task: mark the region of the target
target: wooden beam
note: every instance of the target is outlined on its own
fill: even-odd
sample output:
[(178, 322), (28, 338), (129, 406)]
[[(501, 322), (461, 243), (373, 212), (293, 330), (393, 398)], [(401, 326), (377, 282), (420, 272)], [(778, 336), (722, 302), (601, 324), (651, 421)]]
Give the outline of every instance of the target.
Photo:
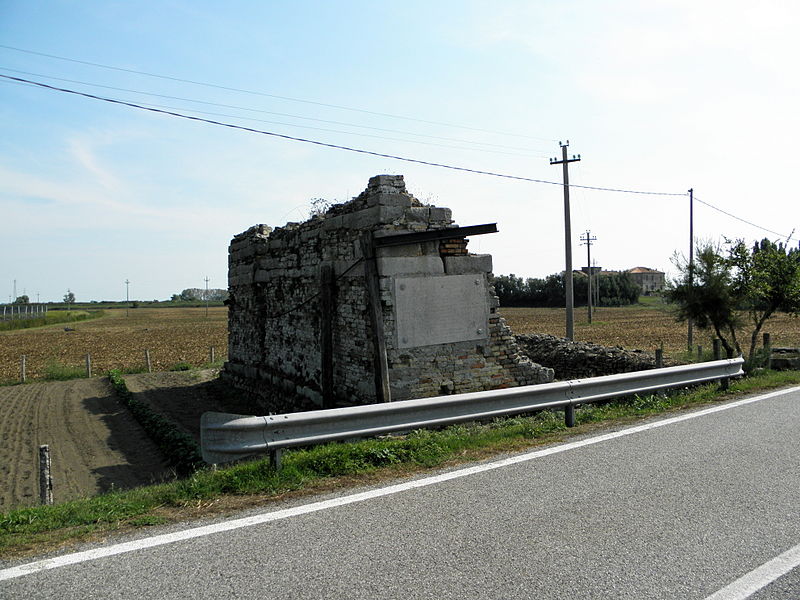
[(365, 266), (365, 284), (367, 299), (368, 324), (372, 332), (374, 375), (377, 402), (391, 402), (387, 353), (384, 332), (383, 312), (380, 297), (379, 280), (372, 236), (371, 232), (364, 235), (360, 240)]
[(333, 408), (335, 403), (333, 370), (334, 362), (333, 335), (333, 322), (335, 314), (334, 277), (333, 266), (324, 264), (321, 269), (320, 312), (321, 325), (320, 330), (321, 364), (321, 384), (324, 409)]

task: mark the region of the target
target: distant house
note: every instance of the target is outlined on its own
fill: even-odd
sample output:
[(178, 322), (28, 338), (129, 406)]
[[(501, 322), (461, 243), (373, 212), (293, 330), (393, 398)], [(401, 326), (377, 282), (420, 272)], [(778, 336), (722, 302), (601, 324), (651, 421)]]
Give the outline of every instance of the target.
[(626, 271), (631, 277), (632, 280), (641, 287), (642, 293), (647, 294), (663, 290), (665, 286), (665, 273), (654, 269), (639, 266)]

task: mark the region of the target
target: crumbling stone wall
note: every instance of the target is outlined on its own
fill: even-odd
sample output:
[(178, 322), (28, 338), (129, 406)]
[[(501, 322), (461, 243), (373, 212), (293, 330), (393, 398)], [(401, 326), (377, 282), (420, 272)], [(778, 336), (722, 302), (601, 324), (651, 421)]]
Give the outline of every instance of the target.
[[(266, 410), (277, 412), (311, 409), (322, 406), (323, 267), (333, 269), (331, 317), (333, 353), (332, 387), (337, 405), (375, 402), (374, 350), (361, 241), (363, 236), (455, 228), (450, 209), (424, 205), (407, 192), (402, 176), (381, 175), (371, 178), (365, 191), (348, 203), (336, 205), (304, 222), (273, 229), (259, 224), (234, 237), (229, 248), (229, 354), (222, 376), (235, 385), (258, 396)], [(504, 320), (497, 313), (498, 302), (490, 282), (491, 256), (468, 254), (464, 236), (376, 249), (376, 263), (391, 395), (396, 400), (541, 383), (552, 380), (553, 370), (535, 365), (521, 352)], [(459, 321), (462, 310), (467, 320)]]
[(591, 343), (579, 342), (544, 334), (521, 334), (515, 336), (516, 341), (530, 359), (554, 370), (556, 379), (564, 380), (591, 377), (655, 368), (655, 356), (640, 350), (628, 350), (618, 347), (608, 347)]

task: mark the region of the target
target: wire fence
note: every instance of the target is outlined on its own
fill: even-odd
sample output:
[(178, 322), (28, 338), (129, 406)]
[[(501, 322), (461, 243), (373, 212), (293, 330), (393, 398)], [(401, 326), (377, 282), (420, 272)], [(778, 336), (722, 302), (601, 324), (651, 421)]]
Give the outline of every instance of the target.
[(43, 317), (47, 316), (48, 308), (47, 304), (3, 304), (0, 316), (0, 321), (4, 321), (30, 319)]

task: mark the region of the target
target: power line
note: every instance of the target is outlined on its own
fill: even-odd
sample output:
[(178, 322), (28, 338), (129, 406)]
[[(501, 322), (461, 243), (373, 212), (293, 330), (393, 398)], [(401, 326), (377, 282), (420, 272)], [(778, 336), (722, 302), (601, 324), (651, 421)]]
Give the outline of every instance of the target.
[(325, 107), (403, 120), (493, 134), (552, 142), (557, 141), (552, 139), (516, 133), (504, 132), (490, 130), (462, 125), (416, 118), (327, 103), (309, 100), (226, 86), (170, 76), (163, 75), (87, 61), (79, 60), (0, 44), (0, 48), (90, 66), (116, 71), (129, 73), (183, 83), (236, 92)]
[[(496, 154), (529, 158), (534, 157), (544, 157), (544, 154), (524, 154), (517, 152), (509, 152), (505, 151), (430, 142), (419, 140), (414, 140), (347, 131), (282, 122), (207, 111), (203, 111), (189, 108), (192, 113), (205, 115), (226, 117), (240, 120), (258, 122), (319, 131), (377, 139), (402, 142), (436, 147)], [(172, 110), (182, 110), (176, 107), (143, 102), (141, 106), (161, 108)], [(425, 136), (434, 138), (437, 136)]]
[(695, 194), (693, 199), (715, 210), (732, 218), (756, 228), (783, 238), (788, 242), (794, 237), (794, 232), (788, 236), (761, 226), (733, 214), (709, 203), (700, 199)]
[[(93, 87), (179, 101), (251, 112), (287, 117), (303, 120), (392, 133), (399, 133), (405, 135), (493, 147), (525, 151), (542, 157), (546, 155), (534, 149), (507, 145), (438, 136), (385, 128), (374, 127), (353, 123), (322, 119), (221, 103), (213, 102), (113, 86), (47, 75), (5, 67), (0, 67), (4, 71)], [(192, 112), (250, 120), (281, 125), (356, 135), (367, 135), (286, 123), (242, 117), (218, 113), (205, 112), (190, 108)], [(148, 103), (149, 106), (179, 110), (187, 110), (179, 108)], [(380, 136), (366, 136), (395, 141), (413, 141), (411, 140), (399, 140), (395, 138), (380, 138)], [(531, 156), (532, 154), (521, 155), (513, 153), (518, 156)], [(453, 146), (441, 146), (445, 147), (458, 148)], [(482, 148), (481, 151), (491, 152)]]
[[(264, 135), (362, 154), (452, 170), (528, 182), (562, 186), (564, 183), (468, 168), (405, 157), (334, 144), (272, 132), (194, 116), (176, 112), (144, 106), (137, 104), (54, 86), (21, 78), (0, 74), (0, 78), (12, 81), (110, 103), (175, 117)], [(669, 196), (686, 196), (685, 192), (677, 193), (634, 190), (581, 185), (573, 185), (572, 187), (602, 191), (646, 195)]]

